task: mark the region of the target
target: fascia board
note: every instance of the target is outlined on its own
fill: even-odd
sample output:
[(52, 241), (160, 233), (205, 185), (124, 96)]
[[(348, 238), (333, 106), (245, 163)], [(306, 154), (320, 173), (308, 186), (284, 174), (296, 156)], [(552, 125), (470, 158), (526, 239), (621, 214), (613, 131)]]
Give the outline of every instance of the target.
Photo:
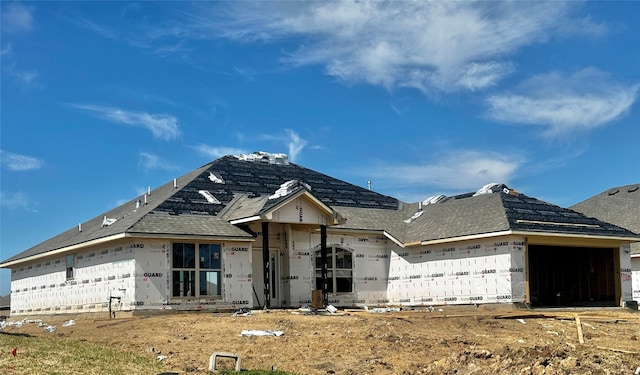
[(470, 240), (481, 239), (515, 234), (510, 230), (505, 231), (493, 232), (479, 234), (454, 237), (432, 240), (426, 240), (418, 242), (410, 243), (405, 245), (411, 247), (411, 246), (420, 245), (422, 246), (427, 245), (447, 243), (452, 242), (456, 242)]
[(8, 268), (14, 265), (56, 255), (62, 254), (82, 248), (101, 244), (124, 238), (130, 237), (131, 236), (125, 233), (121, 233), (114, 235), (105, 237), (86, 242), (81, 243), (49, 251), (34, 255), (4, 263), (0, 264), (0, 268)]
[(622, 237), (612, 236), (592, 235), (582, 234), (560, 233), (538, 232), (514, 231), (513, 234), (516, 235), (530, 236), (545, 237), (551, 237), (574, 238), (587, 239), (591, 240), (595, 239), (599, 240), (618, 241), (625, 243), (632, 243), (640, 241), (640, 237)]
[(182, 235), (178, 234), (153, 234), (143, 233), (139, 234), (135, 233), (131, 233), (129, 237), (142, 238), (146, 238), (166, 240), (178, 239), (205, 240), (222, 240), (227, 241), (250, 242), (254, 242), (256, 239), (249, 234), (247, 234), (247, 237), (230, 236), (218, 235), (192, 235), (186, 234)]
[(239, 224), (256, 221), (261, 220), (263, 220), (263, 217), (259, 215), (255, 215), (255, 216), (248, 217), (229, 221), (229, 223), (234, 225)]
[(0, 264), (0, 268), (9, 268), (12, 266), (44, 258), (62, 254), (76, 250), (113, 241), (126, 238), (143, 238), (166, 239), (188, 239), (199, 240), (197, 239), (210, 240), (215, 239), (228, 241), (247, 242), (255, 242), (254, 238), (231, 236), (199, 236), (187, 235), (155, 234), (123, 233), (106, 237), (54, 250), (15, 260)]
[(384, 236), (388, 238), (397, 245), (402, 248), (405, 248), (406, 244), (397, 239), (389, 233), (385, 231), (383, 231)]

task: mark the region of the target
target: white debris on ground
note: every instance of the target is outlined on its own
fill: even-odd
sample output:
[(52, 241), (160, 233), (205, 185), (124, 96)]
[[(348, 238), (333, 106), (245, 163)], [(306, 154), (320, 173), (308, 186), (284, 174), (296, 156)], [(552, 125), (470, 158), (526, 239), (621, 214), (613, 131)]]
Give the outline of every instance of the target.
[(284, 333), (284, 331), (261, 330), (260, 330), (243, 330), (240, 335), (243, 336), (247, 337), (252, 336), (282, 336)]
[[(27, 324), (37, 324), (38, 328), (43, 328), (45, 332), (53, 333), (57, 331), (57, 327), (48, 324), (39, 319), (24, 319), (17, 321), (4, 321), (0, 322), (0, 331), (1, 331), (9, 327), (14, 328), (20, 328)], [(67, 327), (75, 324), (75, 320), (70, 320), (63, 322), (62, 326)]]
[(373, 313), (380, 313), (397, 312), (401, 311), (401, 308), (397, 307), (393, 308), (388, 307), (384, 307), (368, 308), (366, 305), (364, 310)]
[(247, 308), (241, 308), (233, 313), (232, 315), (233, 317), (244, 316), (251, 316), (252, 314), (252, 313), (251, 309)]

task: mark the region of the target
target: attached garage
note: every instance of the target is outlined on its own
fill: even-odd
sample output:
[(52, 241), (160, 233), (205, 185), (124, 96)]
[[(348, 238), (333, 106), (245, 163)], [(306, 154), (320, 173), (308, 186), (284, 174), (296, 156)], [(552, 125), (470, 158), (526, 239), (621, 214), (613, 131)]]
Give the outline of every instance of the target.
[(619, 281), (619, 275), (616, 275), (616, 255), (619, 249), (537, 245), (529, 245), (528, 252), (531, 306), (536, 307), (598, 306), (617, 306), (616, 298)]

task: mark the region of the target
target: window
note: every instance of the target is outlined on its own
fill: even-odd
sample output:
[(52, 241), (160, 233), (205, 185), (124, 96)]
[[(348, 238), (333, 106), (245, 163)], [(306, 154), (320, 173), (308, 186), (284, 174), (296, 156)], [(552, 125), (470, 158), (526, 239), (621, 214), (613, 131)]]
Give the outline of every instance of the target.
[(215, 244), (174, 243), (172, 249), (172, 296), (177, 297), (194, 297), (217, 296), (221, 296), (221, 245)]
[(75, 256), (73, 255), (67, 255), (66, 258), (66, 280), (70, 280), (74, 278), (74, 270)]
[[(335, 246), (327, 247), (327, 288), (329, 293), (349, 293), (353, 291), (353, 254), (348, 250)], [(321, 251), (320, 249), (315, 252), (315, 262), (316, 286), (319, 287), (322, 285), (322, 264)]]

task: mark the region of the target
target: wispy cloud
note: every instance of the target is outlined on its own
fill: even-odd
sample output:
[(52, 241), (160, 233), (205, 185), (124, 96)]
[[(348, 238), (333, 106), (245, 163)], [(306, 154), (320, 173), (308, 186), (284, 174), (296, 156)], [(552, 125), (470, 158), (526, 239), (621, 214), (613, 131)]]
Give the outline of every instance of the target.
[(9, 55), (11, 55), (13, 51), (11, 43), (8, 43), (6, 47), (1, 49), (0, 52), (0, 56)]
[(262, 134), (258, 139), (269, 141), (274, 141), (281, 142), (285, 144), (288, 150), (288, 159), (293, 162), (296, 162), (301, 152), (306, 146), (308, 142), (304, 139), (299, 136), (296, 132), (290, 129), (284, 129), (284, 133), (278, 134)]
[(9, 33), (22, 33), (31, 31), (33, 27), (33, 8), (29, 7), (17, 2), (12, 2), (3, 6), (1, 18), (2, 22), (2, 31)]
[(198, 153), (207, 157), (214, 159), (224, 156), (229, 155), (236, 155), (248, 153), (246, 150), (237, 148), (225, 147), (219, 147), (211, 146), (204, 144), (200, 144), (193, 147)]
[(0, 206), (5, 207), (9, 209), (19, 209), (26, 210), (32, 212), (38, 212), (38, 210), (33, 207), (33, 202), (25, 194), (21, 192), (17, 192), (9, 194), (0, 191)]
[(176, 169), (176, 166), (162, 159), (157, 155), (145, 152), (139, 152), (139, 159), (138, 164), (142, 169), (146, 171), (155, 169), (172, 170)]
[(512, 179), (524, 162), (523, 158), (517, 155), (471, 150), (454, 150), (447, 154), (428, 162), (405, 164), (374, 163), (374, 167), (362, 168), (368, 173), (365, 177), (384, 189), (394, 189), (396, 196), (412, 200), (435, 194), (447, 194), (474, 191), (488, 183), (495, 182), (509, 184)]
[(152, 113), (122, 110), (122, 109), (105, 106), (95, 105), (75, 104), (71, 104), (72, 107), (83, 111), (97, 118), (103, 119), (111, 122), (141, 127), (145, 128), (151, 132), (154, 138), (156, 138), (169, 141), (178, 138), (180, 134), (177, 118), (173, 115), (158, 113)]
[(45, 87), (39, 82), (40, 73), (35, 70), (27, 70), (18, 68), (15, 63), (10, 63), (5, 66), (5, 71), (19, 83), (23, 88), (30, 89), (41, 89)]
[(0, 150), (0, 163), (2, 167), (14, 171), (24, 171), (35, 170), (41, 168), (43, 164), (43, 161), (31, 156), (22, 155), (10, 152), (4, 150)]
[(487, 101), (489, 107), (488, 116), (492, 119), (507, 123), (537, 125), (545, 128), (544, 135), (548, 137), (562, 136), (579, 131), (584, 131), (605, 125), (626, 115), (637, 99), (640, 88), (640, 84), (622, 84), (611, 81), (608, 75), (594, 68), (587, 68), (570, 75), (564, 76), (559, 73), (551, 73), (532, 77), (511, 92), (491, 96)]
[(288, 138), (288, 148), (289, 152), (288, 157), (292, 162), (296, 162), (301, 151), (307, 145), (307, 141), (303, 139), (294, 131), (289, 129), (285, 129), (285, 133), (287, 134)]
[[(286, 61), (296, 66), (313, 64), (324, 66), (326, 73), (349, 83), (367, 83), (392, 89), (398, 87), (413, 87), (426, 92), (434, 91), (478, 90), (491, 87), (515, 68), (506, 58), (525, 46), (543, 42), (556, 35), (581, 32), (585, 34), (602, 33), (604, 27), (586, 19), (572, 19), (570, 13), (577, 5), (571, 2), (439, 2), (413, 1), (389, 2), (382, 1), (345, 1), (285, 3), (280, 5), (242, 2), (230, 4), (222, 13), (218, 7), (212, 10), (205, 5), (189, 18), (193, 29), (232, 39), (272, 41), (291, 36), (300, 36), (305, 42), (287, 53)], [(225, 14), (226, 19), (221, 22), (219, 14)], [(570, 26), (579, 23), (580, 28)]]

